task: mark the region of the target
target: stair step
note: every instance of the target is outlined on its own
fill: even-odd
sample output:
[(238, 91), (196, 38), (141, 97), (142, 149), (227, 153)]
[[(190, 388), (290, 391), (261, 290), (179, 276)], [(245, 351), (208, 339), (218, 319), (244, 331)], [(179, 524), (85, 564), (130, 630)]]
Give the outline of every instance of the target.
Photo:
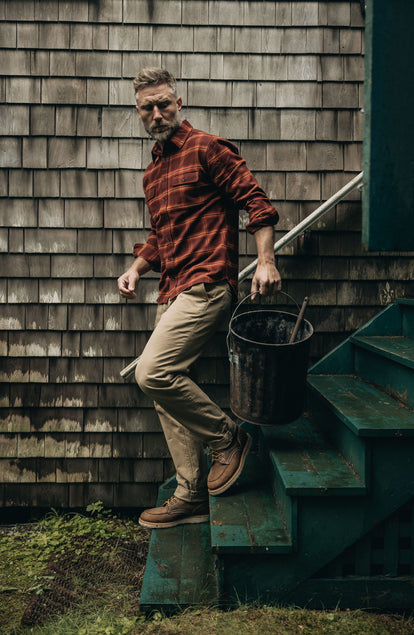
[(331, 411), (350, 429), (358, 436), (367, 437), (381, 437), (414, 436), (414, 412), (382, 391), (375, 388), (360, 378), (353, 375), (308, 375), (308, 385), (324, 402)]
[[(140, 610), (147, 612), (152, 610), (161, 609), (167, 613), (172, 613), (181, 608), (200, 605), (209, 606), (217, 604), (219, 596), (218, 583), (218, 572), (216, 568), (216, 558), (211, 550), (209, 522), (200, 524), (184, 525), (166, 529), (154, 529), (152, 533), (140, 600)], [(173, 494), (176, 484), (173, 478), (160, 488), (157, 505), (161, 505)], [(170, 482), (174, 484), (173, 489)]]
[(271, 490), (270, 484), (263, 479), (263, 468), (257, 456), (249, 455), (243, 475), (227, 494), (216, 497), (210, 496), (210, 508), (211, 544), (215, 553), (264, 553), (273, 554), (289, 553), (292, 549), (292, 543)]
[(364, 495), (367, 490), (362, 480), (340, 454), (323, 435), (317, 426), (305, 417), (301, 418), (289, 425), (264, 429), (262, 432), (269, 448), (272, 464), (279, 474), (286, 492), (290, 495), (313, 496), (336, 495)]
[(410, 408), (414, 408), (414, 339), (400, 335), (391, 335), (381, 336), (374, 334), (368, 336), (365, 332), (350, 337), (354, 351), (354, 367), (352, 373), (358, 376), (365, 381), (369, 382)]
[(414, 370), (414, 340), (410, 338), (402, 336), (352, 336), (351, 339), (353, 343), (365, 349), (381, 355), (389, 359)]

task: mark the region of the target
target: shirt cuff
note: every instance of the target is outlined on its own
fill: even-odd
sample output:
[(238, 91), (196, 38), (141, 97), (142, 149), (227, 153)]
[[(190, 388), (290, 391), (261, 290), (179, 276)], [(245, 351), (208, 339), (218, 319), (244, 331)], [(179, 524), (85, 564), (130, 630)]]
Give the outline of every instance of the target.
[(135, 258), (140, 257), (147, 261), (151, 266), (152, 270), (159, 272), (160, 270), (160, 260), (157, 252), (152, 246), (147, 243), (135, 243), (133, 249), (133, 257)]
[(253, 234), (260, 229), (267, 226), (272, 226), (276, 225), (279, 219), (279, 214), (274, 208), (270, 214), (268, 210), (261, 215), (259, 214), (255, 216), (254, 220), (253, 220), (246, 225), (246, 229), (248, 233)]

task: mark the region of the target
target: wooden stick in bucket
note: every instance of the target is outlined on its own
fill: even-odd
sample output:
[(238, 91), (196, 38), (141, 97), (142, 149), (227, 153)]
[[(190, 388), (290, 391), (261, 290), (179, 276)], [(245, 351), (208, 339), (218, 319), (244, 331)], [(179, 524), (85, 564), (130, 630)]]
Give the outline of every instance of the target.
[(302, 321), (303, 317), (308, 301), (308, 297), (305, 297), (304, 299), (299, 313), (293, 330), (289, 341), (289, 344), (291, 344), (295, 341), (300, 325)]

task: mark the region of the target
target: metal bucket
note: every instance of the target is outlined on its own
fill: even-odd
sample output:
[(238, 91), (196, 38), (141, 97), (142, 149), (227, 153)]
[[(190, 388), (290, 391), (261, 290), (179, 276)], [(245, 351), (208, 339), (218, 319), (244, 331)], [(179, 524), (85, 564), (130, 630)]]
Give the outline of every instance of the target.
[(313, 327), (307, 320), (302, 319), (295, 341), (289, 344), (297, 319), (297, 315), (268, 308), (254, 310), (237, 314), (240, 305), (254, 294), (250, 294), (239, 303), (231, 317), (227, 340), (230, 364), (230, 406), (234, 415), (247, 422), (268, 426), (286, 424), (292, 422), (302, 414), (304, 407), (306, 379), (308, 365), (310, 341), (313, 334)]

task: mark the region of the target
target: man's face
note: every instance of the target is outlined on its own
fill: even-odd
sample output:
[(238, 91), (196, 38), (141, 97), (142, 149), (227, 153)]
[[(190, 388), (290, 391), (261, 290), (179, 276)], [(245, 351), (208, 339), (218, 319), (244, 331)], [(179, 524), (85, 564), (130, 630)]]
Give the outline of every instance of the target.
[(146, 130), (151, 136), (159, 142), (163, 143), (169, 139), (179, 127), (181, 122), (179, 112), (182, 106), (182, 101), (180, 97), (176, 98), (172, 93), (168, 84), (162, 84), (154, 87), (147, 87), (138, 91), (137, 98), (137, 109)]

